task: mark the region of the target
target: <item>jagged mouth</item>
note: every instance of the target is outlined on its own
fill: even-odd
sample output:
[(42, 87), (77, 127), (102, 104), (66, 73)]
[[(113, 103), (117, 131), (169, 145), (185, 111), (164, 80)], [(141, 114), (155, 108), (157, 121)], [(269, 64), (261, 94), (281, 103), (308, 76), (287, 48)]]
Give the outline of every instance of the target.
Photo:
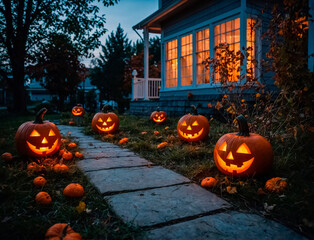
[(247, 170), (252, 164), (254, 160), (254, 157), (247, 161), (243, 162), (242, 166), (240, 167), (239, 167), (235, 164), (231, 164), (228, 166), (224, 160), (220, 157), (217, 151), (216, 152), (217, 159), (218, 161), (218, 165), (224, 170), (230, 173), (236, 173), (238, 174), (243, 172)]
[(194, 139), (200, 136), (203, 132), (203, 128), (198, 132), (193, 134), (187, 133), (182, 132), (184, 131), (179, 130), (179, 134), (183, 137), (189, 139)]
[(46, 155), (52, 153), (56, 148), (58, 144), (58, 138), (49, 149), (49, 147), (40, 147), (38, 148), (27, 141), (26, 141), (30, 149), (35, 153), (41, 155)]
[(73, 112), (72, 111), (73, 115), (77, 116), (82, 114), (82, 112)]
[(114, 124), (108, 127), (101, 127), (97, 125), (95, 126), (101, 131), (106, 132), (110, 131), (114, 128), (115, 124), (116, 123), (112, 123)]
[(155, 122), (162, 122), (166, 119), (164, 118), (158, 119), (154, 118), (153, 118)]

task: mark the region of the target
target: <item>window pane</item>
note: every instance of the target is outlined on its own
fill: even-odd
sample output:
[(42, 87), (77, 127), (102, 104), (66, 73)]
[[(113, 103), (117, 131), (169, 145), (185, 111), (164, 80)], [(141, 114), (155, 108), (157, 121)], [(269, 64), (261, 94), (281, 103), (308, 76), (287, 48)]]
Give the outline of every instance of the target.
[(174, 40), (167, 43), (166, 44), (166, 75), (166, 87), (173, 87), (177, 86), (177, 40)]

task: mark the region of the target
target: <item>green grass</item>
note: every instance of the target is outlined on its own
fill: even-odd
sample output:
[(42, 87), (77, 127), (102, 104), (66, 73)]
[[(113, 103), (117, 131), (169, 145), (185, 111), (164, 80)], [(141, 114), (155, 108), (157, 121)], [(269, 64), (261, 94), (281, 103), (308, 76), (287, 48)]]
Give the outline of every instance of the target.
[[(0, 155), (4, 152), (10, 152), (15, 155), (13, 163), (8, 163), (0, 162), (0, 219), (1, 223), (0, 234), (0, 239), (43, 239), (46, 231), (51, 225), (60, 222), (69, 223), (74, 230), (82, 234), (84, 239), (133, 239), (140, 234), (139, 230), (125, 224), (110, 210), (110, 208), (103, 198), (87, 180), (83, 173), (78, 170), (75, 165), (75, 161), (65, 163), (70, 167), (70, 173), (62, 175), (53, 172), (29, 173), (25, 170), (30, 159), (18, 156), (14, 144), (14, 139), (15, 133), (19, 125), (26, 121), (33, 120), (33, 115), (22, 116), (14, 115), (2, 115), (0, 125)], [(85, 195), (80, 199), (69, 199), (63, 196), (63, 188), (72, 182), (79, 183), (85, 188)], [(35, 203), (35, 195), (41, 191), (47, 191), (51, 196), (53, 201), (51, 205), (47, 206), (40, 206)], [(47, 180), (47, 184), (42, 189), (34, 187), (32, 182), (35, 177), (40, 175), (44, 176)], [(81, 213), (76, 212), (76, 208), (81, 200), (85, 202), (87, 210)], [(61, 116), (55, 115), (46, 115), (45, 119), (57, 119)]]
[[(199, 184), (203, 178), (210, 176), (215, 177), (220, 182), (216, 187), (209, 190), (233, 204), (236, 209), (259, 214), (272, 218), (310, 237), (314, 237), (314, 207), (313, 202), (314, 196), (313, 157), (308, 158), (307, 155), (306, 147), (295, 150), (288, 148), (294, 143), (286, 142), (282, 143), (277, 141), (271, 141), (275, 154), (273, 167), (270, 172), (263, 176), (247, 178), (237, 178), (227, 177), (219, 172), (215, 165), (213, 158), (213, 150), (217, 141), (224, 133), (237, 131), (230, 127), (214, 120), (210, 122), (211, 129), (210, 130), (209, 138), (202, 142), (192, 143), (185, 142), (179, 139), (176, 132), (176, 125), (179, 118), (170, 118), (167, 123), (156, 125), (149, 121), (148, 117), (125, 116), (120, 115), (120, 130), (112, 136), (102, 136), (93, 132), (90, 125), (91, 117), (86, 117), (87, 126), (85, 130), (86, 134), (94, 135), (96, 138), (117, 144), (138, 153), (155, 164), (160, 165), (173, 170), (182, 174)], [(282, 194), (267, 193), (263, 195), (258, 194), (258, 188), (264, 188), (266, 180), (277, 176), (287, 178), (288, 184), (287, 190)], [(236, 194), (229, 194), (226, 190), (226, 186), (234, 186), (238, 189)], [(156, 149), (157, 145), (164, 141), (168, 142), (168, 146), (163, 149)], [(272, 211), (266, 211), (264, 207), (265, 202), (269, 205), (276, 205)], [(119, 140), (125, 137), (129, 138), (129, 142), (122, 146), (119, 144)], [(154, 131), (158, 131), (161, 133), (155, 136)], [(141, 132), (148, 132), (143, 136)], [(304, 139), (300, 141), (310, 141)], [(169, 129), (165, 129), (168, 125)]]

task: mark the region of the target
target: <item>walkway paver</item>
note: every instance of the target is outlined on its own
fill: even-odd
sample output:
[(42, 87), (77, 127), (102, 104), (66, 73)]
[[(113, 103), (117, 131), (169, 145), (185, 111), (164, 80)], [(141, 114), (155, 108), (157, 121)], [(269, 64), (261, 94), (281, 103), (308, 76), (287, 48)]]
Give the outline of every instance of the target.
[(81, 132), (83, 128), (59, 125), (59, 129), (62, 135), (66, 135), (71, 132), (70, 136), (79, 143), (86, 158), (77, 162), (77, 166), (86, 174), (90, 181), (99, 191), (110, 204), (117, 215), (126, 222), (148, 229), (142, 239), (157, 239), (167, 240), (178, 239), (183, 240), (230, 239), (304, 239), (301, 235), (278, 223), (254, 214), (240, 213), (232, 210), (231, 205), (214, 194), (193, 183), (188, 179), (177, 173), (159, 166), (155, 166), (150, 162), (140, 157), (127, 149), (123, 149), (116, 145), (98, 140)]

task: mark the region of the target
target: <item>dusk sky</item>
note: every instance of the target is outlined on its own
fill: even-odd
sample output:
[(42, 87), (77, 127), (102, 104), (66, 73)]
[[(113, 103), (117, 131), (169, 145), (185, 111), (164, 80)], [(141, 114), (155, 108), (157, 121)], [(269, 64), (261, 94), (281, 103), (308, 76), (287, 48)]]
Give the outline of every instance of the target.
[[(111, 32), (116, 30), (119, 22), (130, 40), (135, 41), (140, 38), (139, 37), (132, 28), (136, 24), (154, 12), (158, 9), (158, 0), (120, 0), (119, 3), (109, 7), (105, 7), (100, 5), (100, 13), (106, 14), (106, 22), (105, 26), (108, 31), (101, 39), (102, 44), (104, 44), (106, 39)], [(83, 62), (88, 66), (91, 59), (87, 59)], [(95, 51), (95, 57), (97, 57), (101, 48), (100, 48)], [(139, 32), (142, 36), (142, 31), (138, 31)]]

